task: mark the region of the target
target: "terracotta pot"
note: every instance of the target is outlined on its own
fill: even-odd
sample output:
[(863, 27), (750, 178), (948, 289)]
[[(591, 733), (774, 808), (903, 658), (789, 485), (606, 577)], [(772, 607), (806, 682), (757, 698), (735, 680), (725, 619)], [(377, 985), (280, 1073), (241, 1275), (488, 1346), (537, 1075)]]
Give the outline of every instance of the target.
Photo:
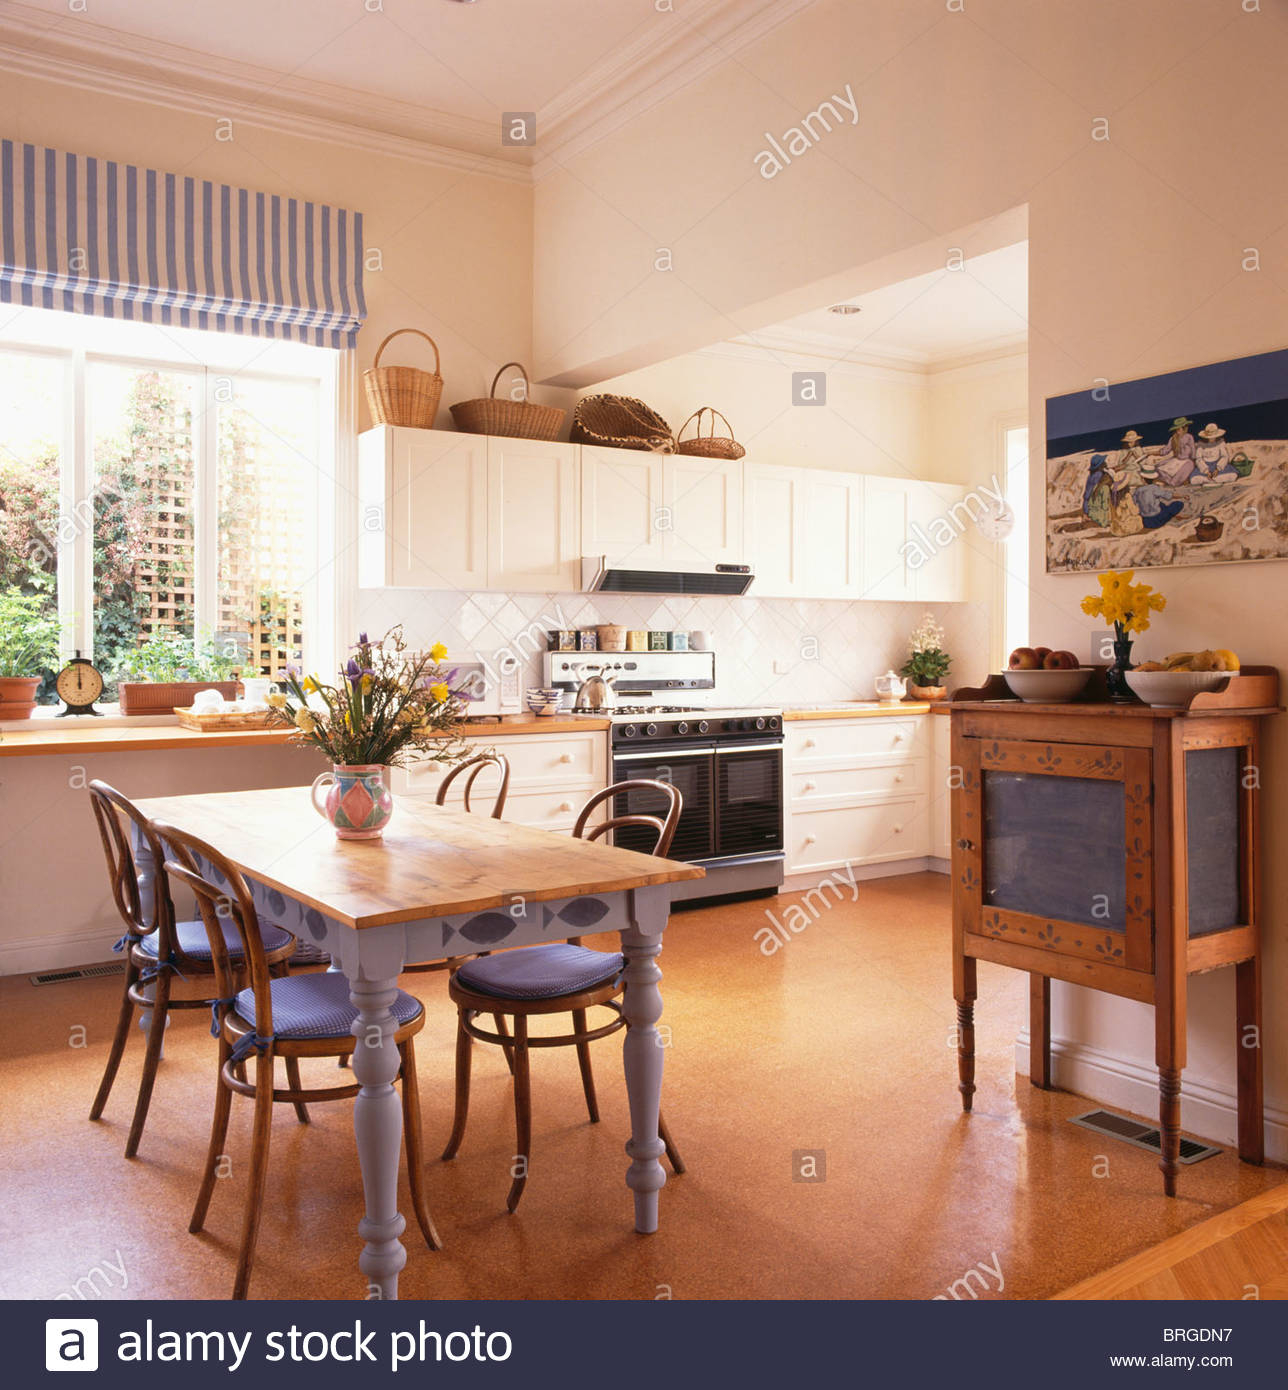
[(201, 690), (215, 690), (227, 701), (236, 697), (237, 681), (224, 681), (134, 682), (121, 681), (118, 687), (121, 713), (128, 716), (164, 714), (172, 713), (175, 709), (192, 707), (194, 696)]
[(928, 686), (922, 686), (910, 681), (908, 688), (909, 695), (920, 701), (933, 702), (944, 699), (948, 689), (942, 685)]
[(35, 706), (35, 695), (42, 678), (38, 677), (0, 677), (0, 719), (10, 720), (30, 718)]
[(393, 799), (386, 783), (387, 770), (382, 764), (365, 765), (334, 765), (331, 771), (321, 773), (314, 781), (311, 792), (314, 807), (333, 827), (338, 838), (348, 840), (367, 840), (380, 838), (393, 813)]

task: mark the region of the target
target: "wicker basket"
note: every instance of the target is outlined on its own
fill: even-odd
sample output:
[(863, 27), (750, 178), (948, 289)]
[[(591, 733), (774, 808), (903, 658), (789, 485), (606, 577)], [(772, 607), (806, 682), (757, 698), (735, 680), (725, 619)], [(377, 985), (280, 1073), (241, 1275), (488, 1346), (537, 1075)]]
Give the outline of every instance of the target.
[[(745, 456), (745, 450), (733, 437), (732, 429), (726, 417), (713, 407), (704, 406), (688, 418), (677, 433), (675, 449), (677, 453), (715, 459), (738, 460)], [(696, 419), (695, 437), (686, 441), (682, 439), (683, 431)], [(710, 433), (704, 437), (701, 433), (704, 415), (710, 413)], [(723, 422), (727, 434), (720, 436), (715, 435), (716, 418)]]
[(120, 711), (127, 716), (170, 714), (180, 707), (191, 707), (196, 694), (203, 690), (216, 690), (225, 701), (235, 699), (237, 680), (230, 681), (120, 682), (118, 686)]
[[(457, 428), (464, 432), (500, 437), (553, 441), (561, 429), (566, 413), (562, 408), (536, 404), (529, 401), (530, 382), (525, 369), (520, 362), (508, 362), (501, 367), (494, 378), (488, 398), (473, 399), (452, 405), (450, 410)], [(496, 399), (495, 392), (501, 376), (510, 367), (517, 367), (524, 379), (524, 396), (522, 400)]]
[[(433, 339), (421, 330), (408, 328), (394, 331), (384, 339), (377, 350), (372, 367), (364, 372), (363, 377), (367, 403), (374, 424), (431, 428), (437, 412), (443, 387), (438, 348)], [(380, 367), (381, 354), (390, 341), (401, 333), (416, 333), (430, 343), (435, 355), (435, 367), (433, 373), (406, 366)]]
[(639, 399), (608, 394), (587, 396), (579, 401), (575, 409), (571, 438), (573, 442), (669, 453), (674, 451), (675, 441), (667, 421)]

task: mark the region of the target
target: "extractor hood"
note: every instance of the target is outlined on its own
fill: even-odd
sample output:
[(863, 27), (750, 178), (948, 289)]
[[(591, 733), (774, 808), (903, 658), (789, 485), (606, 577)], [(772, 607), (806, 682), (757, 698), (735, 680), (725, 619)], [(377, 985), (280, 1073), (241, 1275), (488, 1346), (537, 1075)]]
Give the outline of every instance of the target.
[(715, 564), (703, 567), (661, 568), (641, 563), (637, 560), (621, 559), (602, 555), (582, 557), (582, 586), (585, 591), (669, 595), (676, 594), (733, 596), (745, 594), (755, 578), (749, 565), (733, 564)]

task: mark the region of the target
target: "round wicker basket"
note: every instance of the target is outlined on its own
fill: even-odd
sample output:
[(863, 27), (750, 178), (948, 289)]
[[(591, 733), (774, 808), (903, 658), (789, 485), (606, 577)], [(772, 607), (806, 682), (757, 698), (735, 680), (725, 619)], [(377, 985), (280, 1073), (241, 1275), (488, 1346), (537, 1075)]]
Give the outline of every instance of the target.
[(585, 396), (575, 407), (571, 438), (573, 442), (667, 453), (674, 452), (675, 441), (668, 423), (655, 411), (638, 399), (608, 394)]
[[(675, 451), (680, 454), (727, 460), (739, 460), (745, 455), (745, 449), (733, 437), (732, 427), (725, 416), (713, 407), (703, 406), (688, 418), (677, 433)], [(684, 430), (696, 419), (695, 436), (687, 441), (682, 439)], [(716, 436), (715, 431), (717, 417), (723, 423), (727, 434), (722, 436)], [(706, 436), (702, 435), (703, 416), (709, 414), (710, 433)]]
[[(495, 375), (488, 398), (472, 399), (452, 405), (450, 411), (458, 430), (477, 434), (547, 441), (555, 440), (567, 414), (562, 408), (531, 403), (527, 398), (530, 388), (529, 376), (520, 362), (510, 362), (503, 365)], [(522, 375), (524, 383), (524, 399), (496, 399), (495, 392), (502, 374), (510, 367), (515, 367)]]
[[(373, 423), (428, 429), (432, 427), (438, 408), (443, 387), (438, 346), (429, 335), (417, 329), (407, 328), (390, 333), (378, 347), (372, 367), (363, 373), (365, 394)], [(433, 373), (416, 368), (403, 366), (380, 367), (381, 354), (391, 340), (403, 333), (414, 333), (424, 338), (434, 350), (435, 365)]]

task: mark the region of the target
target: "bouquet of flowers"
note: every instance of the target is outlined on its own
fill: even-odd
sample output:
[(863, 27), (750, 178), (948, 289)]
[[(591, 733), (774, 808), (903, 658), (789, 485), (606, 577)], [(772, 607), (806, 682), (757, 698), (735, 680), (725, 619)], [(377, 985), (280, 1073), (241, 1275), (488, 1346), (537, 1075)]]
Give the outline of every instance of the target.
[(900, 671), (901, 675), (921, 687), (939, 687), (951, 666), (951, 658), (943, 649), (944, 633), (942, 628), (936, 623), (932, 614), (928, 612), (910, 636), (908, 644), (909, 654)]
[(1112, 624), (1117, 638), (1122, 641), (1129, 633), (1142, 632), (1150, 627), (1150, 611), (1161, 611), (1166, 605), (1166, 599), (1148, 584), (1132, 582), (1134, 570), (1120, 572), (1108, 571), (1098, 576), (1101, 587), (1101, 594), (1085, 596), (1081, 604), (1082, 611), (1090, 616), (1097, 616)]
[(280, 682), (286, 689), (267, 698), (275, 723), (296, 728), (300, 742), (315, 745), (337, 766), (402, 765), (413, 752), (434, 762), (458, 761), (466, 747), (460, 735), (465, 707), (464, 697), (450, 685), (454, 672), (441, 669), (447, 649), (438, 643), (426, 654), (408, 652), (401, 627), (395, 627), (376, 643), (362, 632), (336, 685), (325, 684), (315, 675), (304, 677), (290, 666)]

